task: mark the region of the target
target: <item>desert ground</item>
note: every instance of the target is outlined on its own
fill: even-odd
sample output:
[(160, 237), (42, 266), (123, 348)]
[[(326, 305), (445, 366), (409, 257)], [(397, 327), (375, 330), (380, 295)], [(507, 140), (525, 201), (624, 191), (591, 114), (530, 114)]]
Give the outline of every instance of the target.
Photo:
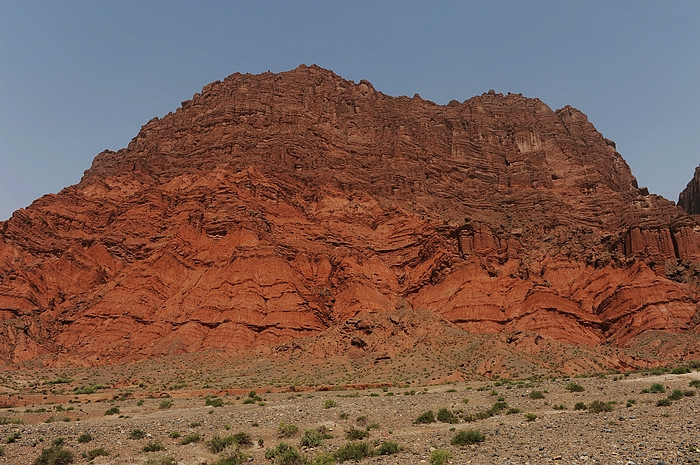
[[(67, 456), (73, 456), (73, 463), (187, 465), (250, 463), (291, 465), (305, 463), (325, 464), (357, 461), (369, 464), (525, 464), (558, 463), (570, 465), (613, 464), (700, 464), (700, 371), (684, 367), (578, 376), (541, 377), (407, 382), (392, 381), (352, 385), (345, 384), (283, 385), (272, 372), (240, 381), (222, 366), (214, 370), (160, 361), (104, 367), (4, 371), (0, 378), (0, 434), (2, 453), (0, 464), (67, 463)], [(470, 430), (465, 444), (456, 444), (454, 439), (460, 432)], [(296, 453), (278, 447), (280, 442), (293, 446)]]

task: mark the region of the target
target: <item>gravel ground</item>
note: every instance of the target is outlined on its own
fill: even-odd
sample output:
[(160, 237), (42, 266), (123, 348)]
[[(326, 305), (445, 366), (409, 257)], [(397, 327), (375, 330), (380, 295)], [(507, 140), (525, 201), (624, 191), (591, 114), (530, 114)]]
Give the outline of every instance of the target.
[[(404, 448), (396, 454), (362, 459), (361, 464), (411, 464), (430, 463), (431, 452), (442, 448), (451, 454), (450, 464), (538, 464), (542, 463), (581, 464), (700, 464), (700, 391), (690, 383), (700, 378), (700, 373), (651, 377), (639, 374), (570, 379), (565, 378), (515, 381), (482, 381), (441, 385), (296, 392), (267, 392), (262, 388), (255, 394), (263, 400), (254, 400), (246, 393), (222, 395), (223, 407), (207, 406), (204, 393), (182, 389), (157, 395), (133, 389), (127, 398), (122, 390), (109, 388), (92, 395), (76, 396), (60, 404), (39, 402), (0, 410), (0, 424), (18, 420), (25, 423), (0, 425), (3, 453), (0, 464), (31, 464), (56, 438), (65, 438), (64, 447), (75, 453), (75, 463), (88, 463), (82, 454), (102, 447), (110, 455), (94, 457), (93, 464), (140, 464), (169, 456), (181, 464), (213, 464), (221, 457), (208, 449), (207, 442), (216, 435), (224, 437), (240, 431), (249, 434), (253, 444), (241, 447), (251, 463), (270, 464), (264, 450), (283, 441), (293, 445), (310, 459), (324, 452), (330, 453), (349, 443), (345, 432), (352, 428), (370, 431), (366, 441), (375, 445), (391, 440)], [(302, 430), (328, 427), (333, 438), (324, 440), (321, 446), (311, 449), (299, 446)], [(459, 423), (414, 424), (418, 416), (429, 410), (436, 412), (443, 407), (455, 413)], [(481, 430), (486, 440), (473, 445), (457, 446), (450, 444), (455, 433), (468, 429)], [(574, 409), (577, 402), (590, 406), (595, 401), (606, 403), (611, 411), (595, 412)], [(296, 425), (300, 430), (286, 439), (277, 433), (280, 422)], [(507, 404), (499, 411), (468, 422), (465, 416), (477, 417), (498, 402)], [(658, 401), (668, 398), (675, 389), (683, 394), (667, 406), (657, 406)], [(142, 452), (144, 445), (158, 441), (165, 449), (157, 452)], [(198, 433), (203, 440), (182, 446), (182, 438)], [(665, 393), (642, 392), (657, 383), (664, 387)], [(571, 392), (566, 386), (573, 381), (583, 387), (582, 392)], [(88, 433), (94, 438), (88, 443), (78, 443), (79, 435)], [(146, 433), (142, 439), (129, 438), (136, 428)], [(112, 406), (120, 409), (118, 414), (104, 415)], [(170, 437), (177, 431), (181, 437)]]

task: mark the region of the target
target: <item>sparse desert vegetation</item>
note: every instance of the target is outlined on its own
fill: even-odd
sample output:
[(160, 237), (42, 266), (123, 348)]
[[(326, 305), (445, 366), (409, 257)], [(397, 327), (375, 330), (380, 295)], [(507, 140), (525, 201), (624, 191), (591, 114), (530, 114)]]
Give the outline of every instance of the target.
[[(16, 394), (4, 397), (5, 407), (0, 410), (1, 464), (28, 463), (33, 464), (90, 463), (166, 465), (191, 463), (197, 456), (213, 465), (256, 463), (275, 465), (325, 465), (357, 462), (394, 464), (413, 463), (490, 463), (503, 460), (517, 450), (522, 462), (541, 463), (558, 456), (570, 462), (587, 463), (579, 457), (586, 455), (592, 463), (611, 463), (615, 458), (607, 444), (618, 444), (618, 452), (644, 442), (655, 458), (671, 463), (698, 463), (696, 411), (700, 406), (696, 391), (700, 384), (700, 372), (653, 371), (579, 377), (531, 377), (520, 379), (478, 379), (445, 383), (421, 384), (408, 381), (358, 385), (333, 384), (312, 386), (293, 385), (287, 381), (261, 382), (233, 387), (225, 372), (194, 371), (186, 377), (181, 367), (168, 370), (157, 368), (147, 371), (160, 377), (133, 376), (131, 384), (125, 367), (123, 372), (113, 368), (40, 375), (51, 383), (27, 380), (22, 387), (5, 379), (5, 388), (14, 387)], [(664, 429), (665, 435), (647, 433), (650, 423)], [(60, 393), (43, 392), (49, 385), (62, 387)], [(99, 389), (81, 388), (99, 385)]]

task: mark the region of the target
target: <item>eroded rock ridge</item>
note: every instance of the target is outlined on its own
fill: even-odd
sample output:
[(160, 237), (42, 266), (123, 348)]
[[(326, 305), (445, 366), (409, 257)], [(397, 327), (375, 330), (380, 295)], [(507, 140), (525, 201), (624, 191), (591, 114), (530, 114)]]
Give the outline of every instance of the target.
[(690, 215), (700, 215), (700, 165), (695, 170), (694, 176), (679, 196), (678, 205), (686, 211)]
[[(99, 363), (213, 349), (226, 350), (278, 344), (306, 336), (315, 337), (371, 314), (429, 310), (445, 325), (468, 333), (513, 335), (515, 341), (535, 335), (558, 344), (627, 348), (657, 332), (676, 335), (671, 357), (697, 357), (700, 224), (665, 199), (641, 189), (613, 142), (603, 137), (580, 111), (568, 106), (554, 112), (540, 100), (492, 92), (443, 106), (419, 98), (385, 96), (366, 81), (354, 83), (316, 66), (303, 66), (283, 74), (235, 75), (210, 84), (174, 112), (148, 122), (125, 149), (100, 153), (79, 184), (43, 197), (0, 224), (0, 356), (4, 362)], [(360, 340), (372, 327), (345, 334), (353, 351), (380, 350)], [(646, 363), (643, 355), (633, 354), (624, 363)]]

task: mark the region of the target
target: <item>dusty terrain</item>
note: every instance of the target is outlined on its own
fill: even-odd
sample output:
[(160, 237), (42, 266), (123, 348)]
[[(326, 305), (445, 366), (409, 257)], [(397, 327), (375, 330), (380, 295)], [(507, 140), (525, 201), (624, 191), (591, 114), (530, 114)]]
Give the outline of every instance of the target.
[[(180, 464), (213, 464), (226, 453), (213, 453), (207, 444), (216, 436), (224, 437), (241, 432), (249, 434), (252, 444), (240, 447), (252, 463), (275, 463), (265, 458), (265, 450), (283, 442), (293, 445), (308, 459), (336, 451), (348, 443), (346, 432), (353, 428), (369, 432), (368, 443), (396, 442), (402, 449), (396, 454), (363, 459), (361, 463), (409, 464), (430, 463), (430, 456), (436, 449), (447, 450), (452, 457), (448, 463), (503, 464), (549, 463), (578, 464), (681, 464), (700, 463), (700, 394), (700, 372), (673, 374), (668, 370), (603, 374), (571, 378), (483, 379), (437, 384), (388, 382), (350, 387), (342, 384), (281, 386), (281, 381), (264, 386), (238, 384), (226, 366), (210, 372), (184, 360), (162, 361), (130, 365), (81, 369), (4, 372), (1, 384), (3, 390), (0, 432), (4, 454), (1, 464), (31, 464), (56, 438), (65, 438), (64, 447), (75, 453), (75, 464), (89, 461), (80, 455), (101, 448), (110, 455), (94, 457), (93, 464), (142, 464), (170, 457)], [(436, 413), (443, 407), (455, 413), (458, 423), (415, 424), (415, 420), (429, 409)], [(313, 448), (299, 446), (303, 430), (327, 427), (332, 437)], [(476, 428), (484, 434), (485, 441), (469, 446), (451, 445), (451, 440), (458, 431)], [(590, 407), (597, 400), (609, 405), (610, 411), (596, 412), (575, 409), (578, 402)], [(279, 432), (280, 422), (296, 426), (299, 430), (284, 438)], [(672, 396), (674, 389), (682, 393), (667, 406), (657, 406), (658, 401)], [(165, 450), (143, 453), (144, 446), (158, 442)], [(183, 445), (183, 439), (199, 434), (201, 440)], [(665, 392), (642, 392), (659, 383)], [(93, 440), (80, 443), (78, 437), (89, 433)], [(134, 429), (145, 433), (143, 438), (132, 439)], [(482, 414), (501, 402), (501, 408), (488, 415)], [(581, 385), (580, 392), (572, 391), (570, 383)], [(83, 394), (90, 387), (97, 389), (93, 393)], [(115, 407), (119, 412), (106, 414)]]

